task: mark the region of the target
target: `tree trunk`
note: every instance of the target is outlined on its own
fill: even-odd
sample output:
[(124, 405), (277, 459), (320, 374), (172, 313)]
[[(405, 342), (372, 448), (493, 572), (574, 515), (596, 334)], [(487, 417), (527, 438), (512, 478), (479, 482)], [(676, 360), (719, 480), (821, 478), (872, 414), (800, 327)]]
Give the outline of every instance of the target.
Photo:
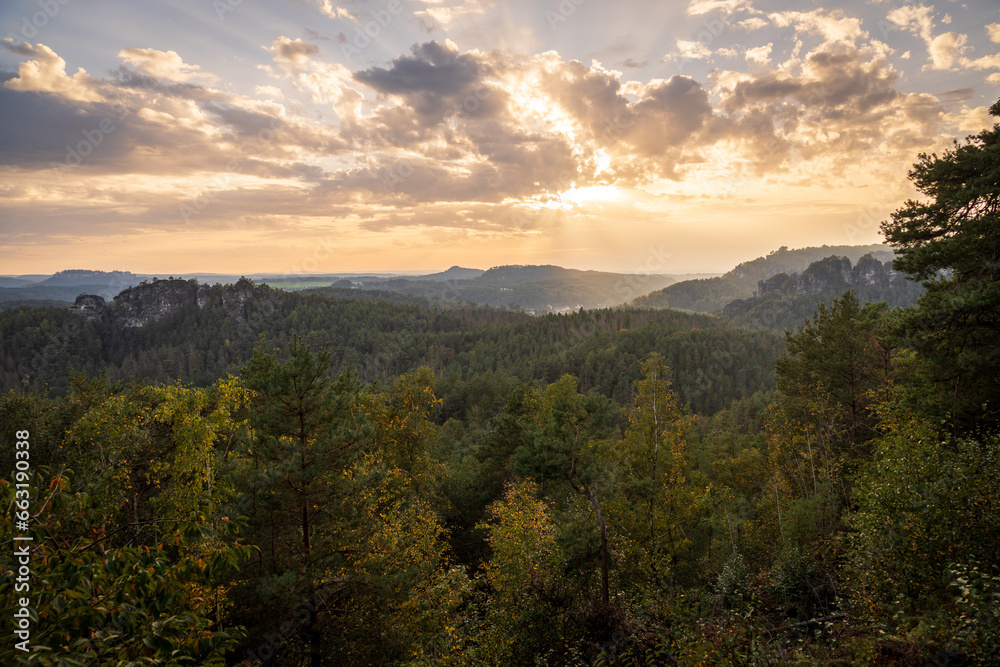
[(586, 496), (588, 497), (594, 507), (599, 526), (601, 542), (600, 553), (601, 553), (602, 585), (602, 604), (606, 609), (609, 605), (609, 554), (607, 536), (607, 526), (602, 513), (599, 502), (589, 487), (584, 487)]
[(308, 507), (308, 498), (304, 498), (302, 504), (302, 522), (303, 544), (303, 557), (304, 563), (307, 567), (310, 559), (311, 546)]
[(321, 638), (320, 632), (317, 626), (317, 621), (318, 611), (316, 603), (316, 595), (314, 591), (311, 596), (311, 602), (309, 606), (309, 627), (308, 631), (309, 639), (309, 643), (310, 663), (311, 667), (321, 667), (322, 663), (321, 646), (320, 642)]

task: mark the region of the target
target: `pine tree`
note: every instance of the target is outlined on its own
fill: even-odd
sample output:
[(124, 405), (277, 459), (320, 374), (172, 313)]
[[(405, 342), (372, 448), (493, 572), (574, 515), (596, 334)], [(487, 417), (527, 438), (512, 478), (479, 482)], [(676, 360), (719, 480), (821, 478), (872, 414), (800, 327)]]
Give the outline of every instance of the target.
[[(931, 378), (942, 390), (939, 405), (942, 412), (950, 412), (958, 425), (971, 426), (986, 411), (987, 421), (995, 426), (1000, 416), (1000, 258), (1000, 124), (971, 137), (939, 156), (922, 154), (908, 175), (926, 201), (909, 200), (881, 226), (886, 239), (900, 253), (893, 267), (924, 283), (926, 291), (913, 309), (908, 310), (901, 326), (911, 344), (929, 365)], [(992, 115), (1000, 118), (1000, 100), (989, 109)]]

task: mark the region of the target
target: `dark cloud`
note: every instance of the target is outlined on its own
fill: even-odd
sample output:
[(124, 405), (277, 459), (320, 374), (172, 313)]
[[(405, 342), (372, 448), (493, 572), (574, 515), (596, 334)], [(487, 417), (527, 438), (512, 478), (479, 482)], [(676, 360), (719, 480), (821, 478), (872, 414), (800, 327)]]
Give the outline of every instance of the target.
[[(0, 124), (0, 164), (29, 168), (49, 168), (54, 163), (63, 163), (67, 158), (67, 146), (74, 150), (78, 144), (90, 144), (82, 148), (90, 162), (107, 162), (110, 156), (119, 156), (125, 150), (121, 134), (115, 135), (115, 130), (121, 129), (120, 110), (107, 104), (78, 105), (44, 93), (12, 91), (1, 84), (11, 77), (7, 74), (0, 83), (0, 108), (4, 109), (4, 122)], [(114, 129), (110, 134), (101, 130), (102, 122), (105, 129), (112, 125)]]
[(619, 63), (618, 62), (618, 66), (628, 69), (640, 69), (645, 67), (649, 64), (648, 60), (639, 61), (630, 57), (625, 60)]
[(35, 56), (35, 52), (29, 43), (23, 42), (15, 42), (6, 37), (0, 43), (1, 46), (13, 54), (23, 57), (31, 57)]
[(636, 153), (648, 156), (655, 156), (669, 149), (678, 147), (693, 139), (694, 135), (712, 115), (708, 92), (692, 79), (684, 76), (674, 76), (670, 80), (651, 86), (642, 98), (631, 106), (631, 121), (624, 137)]
[(947, 102), (958, 104), (964, 103), (971, 99), (975, 93), (975, 89), (966, 87), (968, 88), (963, 88), (951, 90), (938, 94), (937, 97)]
[(320, 33), (307, 27), (304, 30), (305, 35), (310, 39), (316, 41), (330, 41), (331, 38)]
[(374, 67), (354, 73), (355, 79), (380, 93), (399, 96), (407, 100), (414, 112), (422, 116), (440, 117), (448, 105), (461, 98), (479, 82), (483, 73), (480, 64), (470, 54), (460, 54), (457, 50), (434, 41), (412, 46), (412, 56), (405, 56), (395, 59), (389, 68)]

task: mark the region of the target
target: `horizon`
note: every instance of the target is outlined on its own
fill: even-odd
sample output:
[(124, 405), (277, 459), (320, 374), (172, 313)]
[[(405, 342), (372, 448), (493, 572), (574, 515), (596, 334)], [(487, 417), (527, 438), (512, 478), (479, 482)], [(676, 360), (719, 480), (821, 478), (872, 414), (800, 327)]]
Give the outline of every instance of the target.
[[(119, 272), (139, 276), (154, 276), (158, 279), (196, 277), (227, 277), (242, 276), (250, 279), (299, 277), (358, 277), (367, 275), (376, 276), (410, 276), (417, 277), (442, 273), (455, 269), (486, 271), (506, 267), (531, 267), (546, 266), (579, 271), (593, 271), (603, 273), (622, 273), (622, 275), (660, 275), (670, 277), (723, 275), (740, 264), (752, 261), (777, 253), (780, 249), (774, 249), (770, 252), (741, 260), (723, 270), (706, 270), (675, 273), (659, 271), (639, 271), (631, 274), (613, 271), (602, 271), (597, 269), (572, 267), (549, 264), (498, 264), (486, 268), (453, 264), (443, 269), (431, 270), (392, 270), (380, 271), (370, 270), (348, 271), (326, 271), (287, 273), (278, 273), (263, 271), (243, 272), (195, 271), (173, 272), (135, 271), (131, 269), (100, 269), (66, 268), (50, 273), (0, 274), (0, 278), (23, 279), (28, 276), (40, 276), (49, 277), (62, 273), (73, 271), (91, 271), (109, 273)], [(790, 252), (823, 246), (804, 246), (800, 248), (785, 248)], [(862, 247), (874, 244), (858, 244), (854, 247)], [(885, 246), (887, 250), (891, 250), (891, 246)]]
[(799, 8), (786, 0), (689, 0), (673, 7), (641, 0), (616, 5), (594, 2), (503, 3), (444, 0), (218, 2), (192, 9), (177, 1), (141, 8), (123, 0), (57, 4), (46, 14), (36, 0), (19, 0), (0, 7), (0, 104), (10, 116), (0, 129), (3, 186), (0, 190), (0, 258), (9, 276), (51, 274), (67, 266), (144, 267), (143, 273), (220, 274), (293, 274), (430, 273), (452, 266), (548, 265), (616, 273), (720, 273), (779, 247), (883, 243), (878, 225), (916, 193), (906, 175), (920, 153), (946, 150), (952, 141), (993, 126), (986, 109), (1000, 96), (1000, 21), (993, 1), (904, 5), (885, 0)]

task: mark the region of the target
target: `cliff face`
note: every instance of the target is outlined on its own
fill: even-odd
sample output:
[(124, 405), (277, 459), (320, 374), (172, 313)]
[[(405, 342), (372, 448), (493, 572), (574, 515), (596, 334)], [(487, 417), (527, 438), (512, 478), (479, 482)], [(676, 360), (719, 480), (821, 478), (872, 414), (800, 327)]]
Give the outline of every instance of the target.
[(159, 280), (126, 289), (114, 298), (112, 316), (123, 321), (124, 328), (140, 328), (152, 322), (156, 322), (173, 313), (186, 305), (194, 303), (201, 307), (210, 288), (206, 285), (199, 285), (193, 281), (175, 280)]
[[(259, 308), (268, 315), (274, 311), (274, 303), (266, 298), (261, 298), (252, 282), (243, 278), (234, 285), (227, 285), (223, 291), (221, 299), (228, 319), (238, 322), (245, 321), (255, 307)], [(203, 305), (200, 300), (198, 305)]]
[(125, 328), (140, 328), (163, 319), (185, 307), (192, 306), (203, 308), (214, 299), (218, 299), (225, 310), (228, 319), (239, 322), (245, 321), (255, 307), (266, 313), (274, 312), (274, 305), (268, 297), (266, 287), (259, 288), (245, 278), (232, 285), (213, 288), (206, 284), (176, 279), (156, 280), (125, 289), (109, 304), (100, 296), (83, 294), (78, 296), (70, 311), (90, 321), (113, 321)]
[(884, 264), (870, 254), (860, 258), (854, 267), (847, 257), (830, 257), (814, 263), (801, 273), (789, 275), (782, 273), (758, 282), (758, 295), (763, 296), (774, 293), (782, 293), (790, 295), (816, 295), (867, 287), (883, 290), (890, 288), (894, 282), (903, 279), (903, 275), (891, 268), (891, 261)]
[(105, 300), (102, 296), (95, 295), (80, 294), (77, 298), (73, 306), (70, 306), (69, 310), (89, 321), (98, 321), (102, 319), (104, 313), (108, 308)]
[(830, 305), (835, 298), (851, 289), (861, 303), (884, 302), (891, 307), (913, 306), (923, 289), (920, 283), (909, 280), (903, 274), (892, 269), (890, 260), (883, 264), (875, 255), (861, 256), (853, 267), (849, 258), (834, 256), (815, 262), (800, 273), (780, 273), (758, 283), (757, 293), (751, 298), (733, 300), (722, 308), (720, 316), (732, 324), (756, 329), (793, 330), (813, 315), (819, 303)]

